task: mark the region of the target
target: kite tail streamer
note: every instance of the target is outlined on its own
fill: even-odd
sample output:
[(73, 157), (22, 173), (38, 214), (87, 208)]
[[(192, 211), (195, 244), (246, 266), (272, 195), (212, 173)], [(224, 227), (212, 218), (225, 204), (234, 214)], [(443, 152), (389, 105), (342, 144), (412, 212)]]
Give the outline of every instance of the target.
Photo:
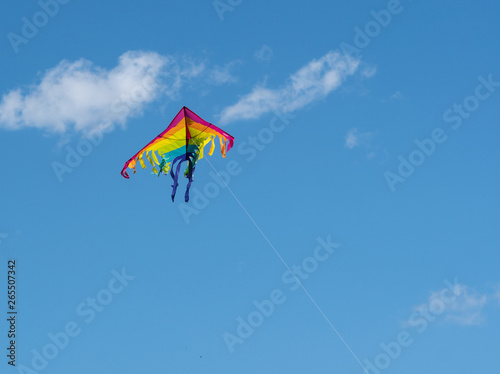
[[(172, 168), (171, 166), (170, 174), (173, 180), (173, 184), (172, 186), (173, 188), (171, 196), (173, 202), (175, 197), (175, 196), (178, 185), (178, 181), (179, 173), (182, 162), (186, 160), (186, 156), (184, 153), (183, 155), (176, 157), (172, 162)], [(174, 175), (174, 167), (176, 162), (178, 162), (177, 167)]]
[[(185, 202), (189, 202), (189, 190), (191, 186), (193, 179), (193, 175), (195, 167), (196, 158), (193, 153), (189, 153), (176, 157), (172, 162), (172, 166), (170, 172), (170, 174), (173, 180), (173, 188), (171, 196), (173, 202), (175, 197), (178, 185), (179, 185), (178, 180), (181, 166), (184, 161), (188, 161), (188, 168), (185, 174), (186, 178), (188, 178), (188, 182), (185, 195)], [(177, 162), (177, 166), (174, 173), (174, 167)]]
[(189, 200), (189, 191), (193, 180), (194, 168), (195, 170), (194, 162), (196, 162), (190, 159), (192, 158), (189, 158), (189, 170), (187, 175), (185, 176), (188, 177), (188, 183), (186, 188), (185, 197), (185, 202), (187, 203)]

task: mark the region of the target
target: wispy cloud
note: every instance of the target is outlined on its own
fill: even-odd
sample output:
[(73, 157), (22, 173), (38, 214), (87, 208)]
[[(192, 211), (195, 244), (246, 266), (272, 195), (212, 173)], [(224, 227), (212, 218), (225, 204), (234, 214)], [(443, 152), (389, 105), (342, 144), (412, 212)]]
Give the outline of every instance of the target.
[(373, 77), (376, 73), (377, 72), (377, 68), (374, 66), (368, 65), (366, 64), (361, 72), (361, 75), (364, 77), (369, 78)]
[(257, 61), (263, 62), (267, 63), (270, 62), (273, 57), (273, 51), (269, 46), (265, 45), (264, 44), (260, 50), (255, 51), (254, 56)]
[[(374, 159), (377, 155), (381, 155), (381, 153), (379, 145), (374, 145), (373, 140), (376, 134), (372, 132), (359, 132), (357, 128), (352, 128), (345, 134), (345, 141), (344, 146), (351, 150), (355, 148), (361, 148), (365, 153), (367, 159)], [(383, 153), (387, 157), (387, 152), (384, 148)]]
[(105, 119), (110, 126), (125, 123), (129, 118), (140, 114), (148, 103), (153, 102), (161, 93), (174, 99), (181, 88), (188, 80), (201, 74), (205, 69), (204, 64), (184, 59), (179, 59), (150, 52), (130, 51), (120, 56), (116, 67), (108, 70), (97, 66), (84, 58), (74, 62), (62, 61), (55, 67), (46, 71), (38, 82), (27, 87), (14, 89), (3, 96), (0, 105), (0, 128), (9, 129), (35, 128), (62, 133), (71, 129), (80, 130), (100, 126)]
[(455, 285), (454, 294), (460, 295), (444, 304), (442, 296), (446, 289), (439, 290), (431, 293), (426, 303), (418, 305), (413, 309), (416, 311), (424, 311), (429, 308), (429, 306), (442, 304), (444, 305), (442, 313), (445, 322), (465, 326), (481, 325), (485, 320), (483, 310), (487, 303), (489, 295), (480, 293), (471, 287), (462, 284)]
[(352, 149), (359, 146), (370, 147), (370, 142), (373, 138), (373, 134), (369, 132), (360, 133), (357, 128), (351, 128), (347, 133), (345, 137), (345, 148)]
[(216, 66), (209, 71), (208, 76), (208, 83), (218, 86), (226, 84), (236, 83), (238, 80), (237, 76), (235, 76), (233, 72), (237, 66), (241, 65), (241, 61), (234, 61), (227, 63), (223, 66)]
[(403, 96), (400, 91), (396, 91), (393, 95), (391, 95), (390, 99), (394, 100), (401, 99)]
[(478, 292), (472, 288), (465, 285), (461, 285), (460, 296), (448, 305), (445, 321), (465, 326), (470, 325), (479, 325), (483, 323), (485, 318), (482, 313), (488, 299), (487, 295)]
[(275, 89), (266, 88), (262, 85), (258, 85), (248, 94), (244, 96), (235, 104), (223, 109), (220, 115), (220, 122), (224, 124), (243, 119), (254, 119), (275, 110), (279, 110), (285, 113), (289, 113), (302, 108), (312, 102), (323, 98), (340, 86), (344, 79), (355, 72), (359, 65), (360, 61), (343, 55), (336, 51), (331, 51), (319, 59), (311, 61), (290, 76), (284, 87)]
[(357, 133), (357, 129), (352, 129), (347, 132), (345, 139), (345, 146), (350, 149), (354, 148), (358, 146), (359, 146), (359, 137)]

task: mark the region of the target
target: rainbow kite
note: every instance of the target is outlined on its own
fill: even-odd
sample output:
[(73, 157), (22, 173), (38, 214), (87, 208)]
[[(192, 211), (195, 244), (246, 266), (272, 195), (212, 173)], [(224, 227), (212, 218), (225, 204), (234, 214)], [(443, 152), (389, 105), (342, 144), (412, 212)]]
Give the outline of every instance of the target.
[(170, 173), (173, 180), (172, 202), (174, 200), (178, 184), (179, 173), (182, 162), (189, 161), (184, 174), (188, 181), (184, 201), (189, 202), (189, 190), (192, 182), (196, 162), (203, 157), (203, 150), (206, 145), (211, 142), (211, 146), (208, 154), (212, 155), (215, 146), (214, 142), (216, 137), (219, 137), (223, 158), (233, 145), (234, 138), (224, 131), (204, 120), (187, 108), (183, 107), (167, 128), (126, 162), (121, 172), (122, 176), (128, 179), (127, 167), (135, 171), (137, 160), (141, 164), (142, 168), (146, 168), (144, 156), (152, 166), (153, 173), (158, 175)]

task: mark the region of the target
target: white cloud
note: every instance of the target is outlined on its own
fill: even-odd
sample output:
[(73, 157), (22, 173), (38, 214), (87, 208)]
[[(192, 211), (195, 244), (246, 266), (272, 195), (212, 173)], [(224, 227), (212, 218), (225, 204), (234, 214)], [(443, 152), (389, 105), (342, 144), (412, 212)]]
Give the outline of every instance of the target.
[(356, 147), (362, 146), (364, 148), (368, 150), (372, 149), (371, 141), (375, 135), (370, 132), (366, 132), (360, 133), (357, 128), (351, 128), (347, 133), (345, 137), (345, 147), (352, 149)]
[(361, 72), (361, 73), (363, 77), (369, 78), (373, 77), (376, 73), (377, 72), (377, 68), (373, 66), (367, 65), (366, 64)]
[[(360, 133), (357, 128), (352, 128), (345, 134), (345, 142), (344, 146), (349, 149), (353, 149), (359, 147), (364, 150), (367, 159), (374, 159), (379, 153), (379, 145), (372, 145), (375, 134), (371, 132), (366, 132)], [(383, 153), (386, 153), (385, 149)]]
[(0, 128), (16, 130), (29, 127), (42, 129), (53, 132), (65, 132), (71, 129), (79, 130), (101, 126), (104, 121), (110, 126), (125, 123), (127, 119), (140, 114), (147, 104), (164, 94), (172, 98), (176, 96), (185, 82), (203, 72), (205, 65), (186, 60), (182, 60), (150, 52), (130, 51), (119, 57), (118, 65), (108, 70), (96, 66), (90, 61), (83, 59), (74, 62), (62, 61), (55, 67), (46, 71), (41, 77), (39, 82), (28, 87), (14, 89), (3, 96), (0, 105)]
[(208, 74), (208, 82), (216, 86), (227, 84), (235, 83), (239, 80), (232, 72), (236, 66), (240, 65), (242, 63), (239, 61), (233, 61), (228, 63), (223, 66), (215, 66)]
[(178, 98), (179, 93), (183, 87), (193, 79), (199, 77), (205, 73), (207, 69), (205, 62), (200, 62), (187, 58), (179, 58), (171, 56), (165, 57), (166, 62), (158, 73), (157, 82), (159, 84), (161, 93), (166, 95), (173, 100)]
[(402, 95), (400, 91), (396, 91), (393, 95), (391, 95), (390, 99), (397, 100), (397, 99), (401, 99), (402, 97)]
[(253, 119), (275, 110), (279, 110), (284, 113), (292, 112), (302, 108), (312, 102), (326, 97), (329, 93), (338, 88), (346, 77), (353, 74), (359, 65), (359, 61), (343, 55), (336, 51), (332, 51), (317, 60), (313, 60), (291, 75), (284, 87), (276, 89), (270, 89), (263, 86), (257, 86), (248, 94), (244, 96), (235, 104), (222, 109), (220, 123), (224, 124), (243, 119)]
[(487, 302), (488, 297), (484, 294), (481, 294), (472, 288), (465, 285), (460, 285), (460, 296), (456, 298), (453, 302), (448, 305), (447, 310), (447, 314), (445, 317), (445, 321), (455, 323), (461, 325), (479, 325), (484, 322), (484, 318), (482, 311)]
[(264, 44), (260, 50), (255, 51), (254, 56), (256, 60), (263, 62), (269, 62), (273, 57), (273, 51), (269, 46), (265, 45)]
[(485, 320), (483, 310), (487, 303), (489, 297), (485, 294), (481, 294), (474, 289), (464, 284), (455, 284), (453, 292), (457, 296), (453, 298), (444, 298), (443, 295), (447, 292), (447, 288), (437, 291), (431, 293), (426, 303), (416, 306), (413, 310), (420, 311), (424, 311), (436, 306), (436, 309), (440, 304), (442, 308), (439, 314), (442, 314), (445, 322), (456, 324), (464, 326), (481, 325)]
[(354, 128), (348, 131), (345, 137), (345, 147), (352, 149), (359, 146), (360, 144), (360, 136), (358, 130)]

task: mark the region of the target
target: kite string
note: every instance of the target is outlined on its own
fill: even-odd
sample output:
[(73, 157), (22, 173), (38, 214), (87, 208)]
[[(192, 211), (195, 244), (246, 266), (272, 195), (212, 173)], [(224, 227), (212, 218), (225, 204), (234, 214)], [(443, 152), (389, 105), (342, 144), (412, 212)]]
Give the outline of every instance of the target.
[(265, 240), (288, 270), (291, 273), (302, 289), (330, 326), (352, 355), (363, 369), (366, 374), (369, 374), (367, 370), (342, 336), (339, 332), (334, 326), (323, 311), (303, 285), (298, 278), (273, 245), (265, 234), (230, 188), (212, 164), (207, 158), (206, 160), (217, 175), (227, 188), (233, 197), (260, 233)]

